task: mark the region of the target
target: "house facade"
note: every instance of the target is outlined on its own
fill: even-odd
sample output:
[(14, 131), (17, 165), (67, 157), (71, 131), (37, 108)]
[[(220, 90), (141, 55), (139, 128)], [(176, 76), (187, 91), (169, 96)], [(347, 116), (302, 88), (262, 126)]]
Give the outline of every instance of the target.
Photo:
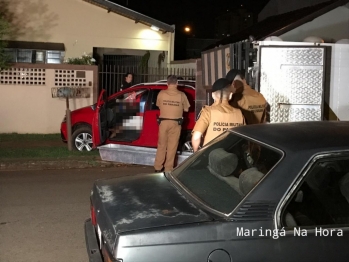
[(150, 53), (149, 64), (157, 64), (159, 54), (165, 53), (165, 64), (173, 60), (174, 44), (174, 27), (114, 3), (102, 0), (44, 0), (1, 0), (1, 6), (2, 12), (11, 24), (12, 34), (8, 37), (9, 43), (8, 47), (11, 52), (13, 62), (40, 63), (63, 63), (67, 58), (79, 57), (84, 54), (91, 54), (99, 59), (98, 63), (103, 63), (104, 50), (109, 55), (122, 56), (136, 56), (139, 60), (148, 50)]
[[(104, 88), (108, 85), (114, 88), (111, 92), (116, 92), (122, 80), (124, 71), (118, 71), (102, 72), (101, 68), (111, 69), (126, 66), (138, 68), (145, 54), (149, 57), (148, 64), (164, 67), (168, 67), (173, 59), (174, 45), (174, 26), (169, 25), (111, 2), (102, 0), (0, 0), (0, 11), (10, 23), (11, 33), (6, 39), (8, 43), (7, 51), (11, 56), (14, 66), (0, 72), (0, 133), (37, 133), (44, 134), (60, 132), (60, 124), (66, 112), (66, 99), (60, 95), (68, 86), (76, 95), (69, 97), (69, 109), (73, 110), (91, 105), (97, 100), (99, 89)], [(99, 67), (87, 65), (70, 65), (63, 62), (70, 58), (81, 57), (84, 53), (92, 55), (96, 60)]]

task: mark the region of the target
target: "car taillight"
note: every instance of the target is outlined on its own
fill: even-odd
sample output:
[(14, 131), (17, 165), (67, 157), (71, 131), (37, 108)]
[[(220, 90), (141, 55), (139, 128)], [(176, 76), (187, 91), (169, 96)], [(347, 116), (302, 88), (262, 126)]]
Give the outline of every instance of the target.
[(95, 209), (91, 203), (90, 209), (91, 215), (91, 219), (92, 225), (96, 226), (97, 225), (96, 216)]

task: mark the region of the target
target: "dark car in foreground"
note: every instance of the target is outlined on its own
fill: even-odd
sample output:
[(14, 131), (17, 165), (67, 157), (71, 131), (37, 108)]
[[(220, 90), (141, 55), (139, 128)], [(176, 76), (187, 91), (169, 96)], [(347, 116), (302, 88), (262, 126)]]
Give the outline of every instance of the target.
[(99, 180), (94, 183), (91, 193), (91, 218), (85, 221), (86, 242), (90, 261), (148, 262), (199, 261), (221, 262), (242, 261), (347, 261), (349, 254), (347, 246), (349, 239), (349, 122), (296, 122), (245, 126), (232, 129), (224, 133), (198, 151), (169, 173), (142, 174), (120, 178)]

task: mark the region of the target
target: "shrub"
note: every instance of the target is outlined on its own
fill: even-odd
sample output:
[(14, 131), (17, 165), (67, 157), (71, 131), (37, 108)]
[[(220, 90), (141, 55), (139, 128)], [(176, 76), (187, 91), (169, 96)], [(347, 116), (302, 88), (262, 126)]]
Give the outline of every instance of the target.
[(83, 65), (94, 65), (96, 61), (91, 55), (83, 54), (81, 57), (69, 58), (64, 62), (68, 64)]

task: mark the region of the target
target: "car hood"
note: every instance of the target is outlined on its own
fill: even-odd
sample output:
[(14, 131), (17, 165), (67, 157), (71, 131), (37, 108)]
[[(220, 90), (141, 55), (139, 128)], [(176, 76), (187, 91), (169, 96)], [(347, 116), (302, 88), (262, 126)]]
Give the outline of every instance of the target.
[(94, 111), (96, 104), (91, 105), (87, 106), (80, 108), (79, 108), (75, 110), (71, 111), (71, 114), (78, 114), (84, 112), (84, 113), (86, 112), (90, 112)]
[(168, 180), (163, 173), (156, 173), (154, 174), (140, 174), (136, 176), (130, 176), (96, 181), (93, 189), (92, 202), (97, 211), (97, 222), (105, 223), (104, 229), (108, 231), (112, 230), (114, 235), (123, 232), (149, 228), (200, 222), (208, 221), (212, 220), (209, 216), (186, 199)]

